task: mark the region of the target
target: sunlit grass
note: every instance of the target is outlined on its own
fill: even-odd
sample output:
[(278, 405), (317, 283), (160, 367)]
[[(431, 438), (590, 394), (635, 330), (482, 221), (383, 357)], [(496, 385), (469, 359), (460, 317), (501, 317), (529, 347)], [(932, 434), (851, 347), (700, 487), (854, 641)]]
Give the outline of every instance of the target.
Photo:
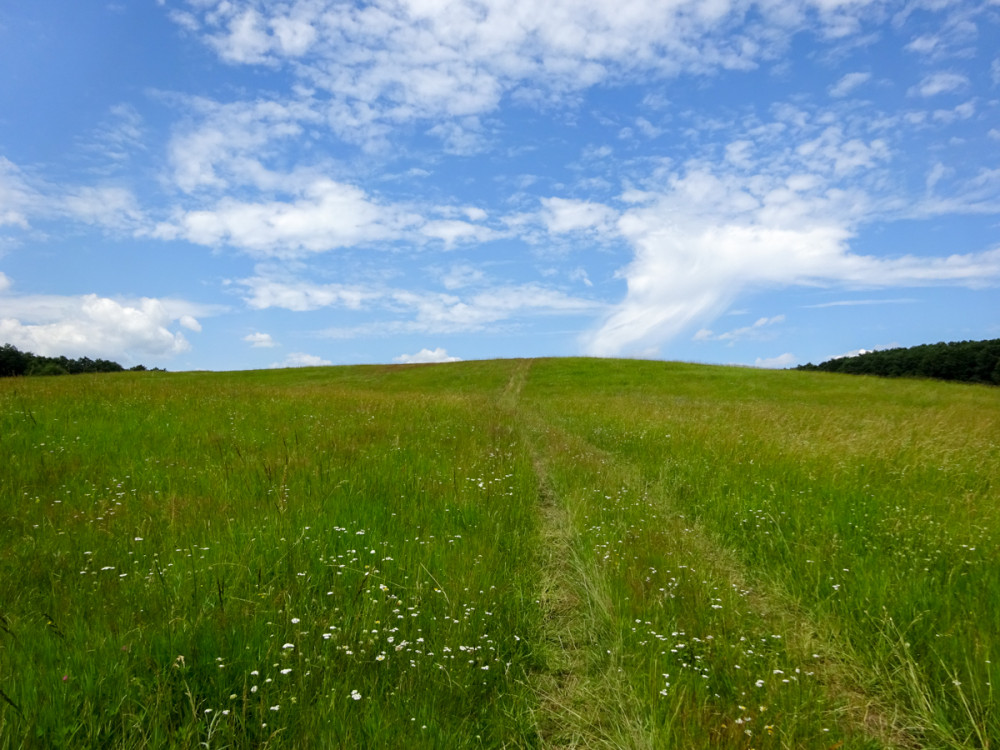
[(304, 737), (328, 745), (463, 745), (478, 734), (495, 742), (530, 736), (531, 697), (526, 682), (534, 620), (532, 554), (536, 520), (534, 479), (508, 418), (487, 399), (466, 398), (445, 387), (417, 395), (395, 390), (364, 379), (365, 389), (349, 386), (355, 372), (329, 372), (319, 384), (312, 372), (290, 382), (288, 374), (70, 379), (21, 382), (3, 392), (4, 446), (12, 458), (3, 471), (2, 609), (4, 616), (2, 737), (16, 745), (23, 736), (44, 745), (295, 745)]
[[(1000, 600), (999, 509), (993, 501), (1000, 471), (1000, 394), (994, 389), (929, 383), (805, 377), (801, 374), (632, 363), (581, 365), (571, 380), (562, 375), (559, 363), (539, 363), (525, 398), (603, 457), (598, 477), (582, 480), (578, 462), (567, 468), (576, 483), (596, 488), (588, 532), (594, 537), (594, 551), (633, 586), (620, 618), (653, 647), (668, 629), (690, 647), (692, 637), (714, 636), (698, 663), (718, 662), (705, 680), (705, 711), (727, 713), (733, 701), (748, 706), (764, 693), (771, 721), (753, 721), (755, 736), (763, 723), (787, 746), (813, 746), (808, 733), (826, 729), (835, 737), (839, 715), (847, 743), (860, 723), (870, 731), (854, 740), (960, 747), (989, 746), (1000, 733), (1000, 715), (992, 697), (999, 618), (991, 602)], [(817, 681), (841, 701), (826, 704), (815, 694)], [(650, 606), (656, 592), (670, 592), (666, 606)], [(609, 466), (631, 479), (608, 484)], [(828, 714), (811, 725), (802, 719), (809, 711)], [(746, 628), (756, 615), (757, 633)], [(732, 617), (734, 607), (751, 617)]]
[(441, 366), (330, 368), (244, 373), (145, 373), (0, 380), (0, 747), (533, 747), (993, 747), (1000, 730), (993, 692), (1000, 632), (1000, 554), (995, 490), (1000, 480), (1000, 391), (983, 387), (645, 362), (543, 360), (460, 363)]

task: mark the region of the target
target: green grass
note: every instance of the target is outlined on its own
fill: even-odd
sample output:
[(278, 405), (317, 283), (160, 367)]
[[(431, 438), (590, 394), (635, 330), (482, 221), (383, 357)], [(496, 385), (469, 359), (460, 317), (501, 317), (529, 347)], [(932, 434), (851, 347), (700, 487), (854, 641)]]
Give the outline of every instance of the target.
[(0, 747), (705, 747), (762, 748), (997, 747), (1000, 713), (993, 697), (1000, 646), (1000, 391), (988, 387), (632, 361), (536, 360), (226, 373), (139, 373), (0, 380)]

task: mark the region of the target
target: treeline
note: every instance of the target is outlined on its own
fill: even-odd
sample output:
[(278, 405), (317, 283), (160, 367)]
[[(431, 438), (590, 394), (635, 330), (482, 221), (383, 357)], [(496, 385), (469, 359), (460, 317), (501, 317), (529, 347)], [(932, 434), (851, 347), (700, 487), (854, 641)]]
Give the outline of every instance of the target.
[(918, 377), (967, 382), (1000, 385), (1000, 339), (981, 341), (968, 341), (931, 344), (869, 352), (855, 356), (832, 359), (815, 366), (811, 362), (795, 369), (893, 377)]
[[(0, 349), (0, 377), (73, 374), (107, 372), (120, 372), (126, 369), (117, 362), (102, 359), (91, 359), (87, 357), (76, 359), (70, 359), (64, 356), (48, 357), (21, 351), (11, 344), (5, 344)], [(145, 371), (147, 368), (140, 364), (128, 369), (134, 371)]]

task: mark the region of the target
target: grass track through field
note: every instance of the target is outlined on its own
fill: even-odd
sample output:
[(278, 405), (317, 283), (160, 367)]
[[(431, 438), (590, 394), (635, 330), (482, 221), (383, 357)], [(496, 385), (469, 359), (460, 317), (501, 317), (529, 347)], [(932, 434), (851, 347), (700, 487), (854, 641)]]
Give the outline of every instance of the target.
[[(641, 702), (621, 675), (622, 665), (629, 661), (623, 639), (607, 638), (597, 644), (594, 637), (614, 630), (617, 606), (608, 594), (619, 582), (602, 581), (602, 572), (573, 551), (579, 545), (580, 529), (573, 523), (571, 513), (583, 513), (582, 507), (570, 508), (553, 488), (547, 462), (559, 456), (573, 455), (575, 464), (586, 454), (623, 485), (642, 482), (639, 471), (593, 446), (549, 425), (533, 451), (542, 493), (543, 538), (549, 546), (542, 579), (559, 581), (543, 610), (551, 627), (550, 641), (565, 637), (564, 653), (554, 663), (566, 666), (566, 673), (557, 672), (553, 691), (543, 699), (543, 713), (549, 706), (550, 724), (558, 729), (551, 735), (543, 730), (542, 737), (556, 747), (614, 747), (618, 748), (697, 747), (695, 738), (682, 739), (685, 729), (658, 722), (656, 716), (643, 716), (635, 709)], [(831, 722), (838, 721), (855, 745), (894, 748), (921, 747), (906, 731), (907, 721), (864, 691), (855, 676), (863, 673), (863, 666), (846, 661), (829, 628), (816, 622), (772, 582), (753, 579), (731, 550), (726, 548), (702, 525), (684, 518), (663, 494), (647, 486), (646, 491), (660, 510), (673, 538), (658, 550), (697, 561), (697, 573), (741, 594), (746, 613), (771, 633), (782, 633), (784, 653), (794, 660), (805, 661), (821, 656), (812, 666), (817, 686), (817, 705), (825, 705)], [(587, 677), (587, 662), (605, 662), (604, 690)], [(704, 724), (710, 724), (717, 708), (705, 705), (698, 708)], [(582, 644), (602, 648), (609, 658), (596, 658)], [(693, 597), (681, 605), (695, 610), (704, 604)], [(631, 565), (626, 577), (642, 572)], [(823, 746), (842, 747), (842, 740)]]
[[(591, 587), (597, 580), (579, 555), (572, 507), (553, 485), (548, 467), (554, 453), (564, 448), (561, 432), (540, 421), (537, 415), (519, 408), (520, 395), (530, 376), (530, 359), (513, 371), (500, 403), (513, 414), (530, 454), (538, 485), (539, 549), (539, 575), (538, 596), (541, 613), (542, 664), (532, 677), (538, 700), (536, 713), (537, 731), (543, 748), (651, 748), (637, 716), (630, 710), (634, 702), (618, 668), (609, 668), (617, 659), (596, 658), (596, 654), (611, 655), (614, 641), (599, 637), (608, 630), (599, 624), (607, 618), (608, 602)], [(598, 662), (604, 662), (604, 669), (594, 667)]]
[[(538, 676), (540, 693), (539, 732), (546, 747), (605, 747), (628, 748), (726, 746), (742, 743), (725, 733), (704, 736), (704, 726), (725, 726), (725, 700), (706, 701), (686, 708), (687, 717), (649, 709), (649, 702), (635, 693), (644, 691), (625, 672), (641, 671), (622, 632), (634, 623), (651, 621), (621, 617), (628, 607), (649, 617), (648, 594), (624, 607), (612, 594), (642, 573), (639, 554), (624, 560), (618, 576), (609, 576), (583, 548), (588, 504), (580, 479), (587, 476), (584, 465), (596, 466), (598, 476), (586, 477), (610, 491), (636, 492), (659, 511), (656, 552), (696, 561), (704, 588), (679, 601), (680, 610), (702, 610), (709, 588), (739, 592), (744, 616), (775, 638), (782, 638), (779, 658), (809, 664), (813, 721), (838, 726), (842, 739), (808, 735), (821, 728), (802, 721), (800, 726), (782, 727), (784, 739), (774, 743), (775, 725), (765, 724), (764, 746), (871, 747), (898, 748), (919, 746), (905, 731), (906, 722), (865, 692), (854, 678), (863, 672), (859, 665), (851, 664), (833, 642), (831, 631), (813, 620), (773, 582), (752, 578), (735, 554), (699, 524), (684, 518), (665, 490), (645, 480), (639, 467), (557, 427), (555, 421), (529, 406), (520, 409), (516, 418), (528, 442), (540, 489), (541, 540), (543, 549), (541, 600), (548, 654), (546, 671)], [(524, 368), (513, 375), (505, 399), (522, 392)], [(730, 727), (748, 726), (752, 717), (746, 716)], [(744, 691), (733, 704), (749, 702)], [(745, 706), (733, 705), (730, 710), (745, 711)], [(770, 677), (785, 670), (772, 668)]]

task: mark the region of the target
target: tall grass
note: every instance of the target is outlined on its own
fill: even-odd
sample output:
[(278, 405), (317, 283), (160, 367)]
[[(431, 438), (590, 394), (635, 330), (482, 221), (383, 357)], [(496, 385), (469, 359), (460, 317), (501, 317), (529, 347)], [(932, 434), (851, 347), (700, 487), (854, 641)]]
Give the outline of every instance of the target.
[(189, 376), (132, 375), (5, 382), (0, 401), (5, 465), (2, 472), (0, 687), (6, 697), (0, 717), (2, 746), (298, 746), (499, 745), (531, 735), (532, 698), (524, 675), (533, 663), (531, 634), (537, 627), (531, 564), (536, 520), (534, 478), (507, 417), (485, 395), (461, 395), (465, 368), (456, 382), (425, 380), (426, 371), (399, 371), (391, 383), (357, 370)]
[[(705, 712), (727, 716), (732, 700), (769, 706), (753, 726), (769, 722), (784, 746), (819, 746), (811, 731), (845, 732), (844, 741), (944, 747), (991, 747), (1000, 735), (1000, 714), (993, 698), (999, 620), (994, 602), (1000, 601), (1000, 552), (995, 494), (1000, 472), (1000, 394), (994, 389), (911, 381), (899, 382), (646, 363), (578, 363), (571, 377), (560, 362), (538, 363), (527, 396), (549, 421), (577, 437), (599, 463), (595, 478), (582, 479), (578, 468), (568, 467), (575, 483), (595, 488), (591, 528), (597, 553), (622, 569), (620, 593), (631, 575), (631, 594), (620, 606), (623, 626), (631, 619), (649, 646), (668, 629), (686, 632), (686, 644), (710, 631), (714, 642), (698, 662), (723, 658), (706, 682)], [(609, 468), (634, 472), (617, 493), (608, 485)], [(758, 617), (759, 633), (745, 632), (750, 619), (723, 621), (733, 609)], [(654, 603), (656, 591), (685, 606), (670, 616)], [(834, 702), (802, 693), (817, 682)], [(676, 709), (670, 705), (651, 714), (656, 722)], [(676, 561), (687, 547), (687, 567), (678, 574)], [(817, 722), (803, 721), (810, 710), (828, 714)], [(653, 674), (662, 660), (644, 658)], [(673, 551), (674, 564), (654, 555)], [(671, 625), (671, 617), (697, 626)]]
[(996, 497), (1000, 468), (1000, 391), (984, 387), (642, 362), (543, 360), (235, 373), (131, 374), (0, 380), (0, 748), (43, 747), (846, 747), (996, 747), (1000, 722), (993, 691), (1000, 638), (1000, 554)]

